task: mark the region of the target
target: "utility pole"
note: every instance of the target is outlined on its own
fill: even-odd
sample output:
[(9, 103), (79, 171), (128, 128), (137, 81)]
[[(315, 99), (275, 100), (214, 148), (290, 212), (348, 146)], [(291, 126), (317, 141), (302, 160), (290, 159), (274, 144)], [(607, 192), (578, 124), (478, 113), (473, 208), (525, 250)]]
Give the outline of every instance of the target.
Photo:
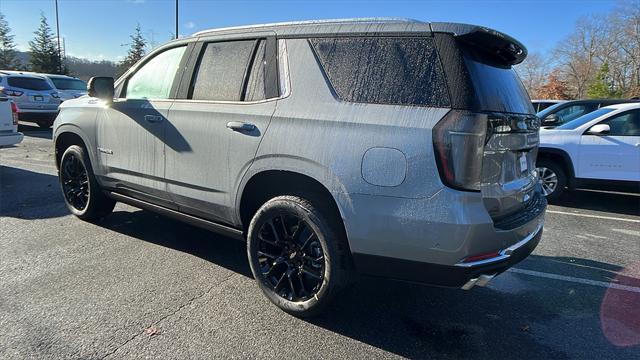
[(59, 72), (62, 73), (63, 66), (62, 61), (61, 45), (60, 40), (59, 20), (58, 7), (58, 0), (55, 0), (56, 21), (57, 42), (58, 55), (59, 61)]
[(175, 39), (178, 39), (179, 35), (178, 36), (179, 22), (179, 0), (175, 0)]

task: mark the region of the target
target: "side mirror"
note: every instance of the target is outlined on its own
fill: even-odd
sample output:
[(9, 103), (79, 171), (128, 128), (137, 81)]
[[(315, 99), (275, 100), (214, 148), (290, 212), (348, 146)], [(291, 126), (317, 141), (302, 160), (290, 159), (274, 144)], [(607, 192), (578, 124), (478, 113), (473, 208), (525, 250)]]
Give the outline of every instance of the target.
[(606, 134), (610, 132), (610, 126), (607, 124), (599, 124), (592, 126), (587, 132), (588, 134), (597, 135), (602, 135)]
[(544, 118), (541, 125), (545, 126), (554, 125), (558, 123), (560, 119), (558, 115), (556, 114), (551, 114)]
[(89, 80), (87, 88), (89, 97), (94, 97), (111, 102), (114, 97), (114, 79), (111, 77), (93, 77)]

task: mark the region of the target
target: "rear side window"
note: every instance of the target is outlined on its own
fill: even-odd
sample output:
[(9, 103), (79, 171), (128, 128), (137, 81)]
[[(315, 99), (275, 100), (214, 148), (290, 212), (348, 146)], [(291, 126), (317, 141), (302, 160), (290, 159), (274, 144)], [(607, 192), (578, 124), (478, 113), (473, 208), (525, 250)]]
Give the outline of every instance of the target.
[(249, 75), (246, 87), (245, 101), (256, 101), (265, 99), (265, 76), (264, 78), (266, 64), (265, 57), (265, 41), (261, 40), (258, 45)]
[(242, 96), (243, 86), (248, 67), (256, 44), (256, 40), (248, 40), (246, 41), (237, 41), (210, 43), (206, 44), (205, 48), (200, 58), (198, 68), (194, 77), (190, 94), (190, 99), (199, 100), (240, 101)]
[(366, 103), (444, 107), (450, 106), (450, 102), (445, 79), (432, 38), (426, 37), (346, 37), (342, 38), (314, 38), (310, 40), (324, 71), (337, 95), (341, 100), (359, 103)]
[(48, 82), (43, 79), (34, 78), (28, 77), (23, 77), (10, 76), (8, 79), (8, 86), (31, 90), (51, 90), (52, 88)]

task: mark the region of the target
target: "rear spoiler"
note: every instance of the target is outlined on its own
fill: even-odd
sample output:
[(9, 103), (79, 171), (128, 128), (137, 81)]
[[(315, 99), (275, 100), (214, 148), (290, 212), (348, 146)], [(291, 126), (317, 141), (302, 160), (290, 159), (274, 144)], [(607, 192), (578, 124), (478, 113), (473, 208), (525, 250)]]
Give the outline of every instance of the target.
[(432, 32), (451, 33), (459, 41), (492, 58), (506, 65), (515, 65), (521, 63), (527, 57), (527, 49), (523, 44), (511, 37), (505, 34), (495, 30), (479, 26), (466, 24), (452, 23), (430, 23)]

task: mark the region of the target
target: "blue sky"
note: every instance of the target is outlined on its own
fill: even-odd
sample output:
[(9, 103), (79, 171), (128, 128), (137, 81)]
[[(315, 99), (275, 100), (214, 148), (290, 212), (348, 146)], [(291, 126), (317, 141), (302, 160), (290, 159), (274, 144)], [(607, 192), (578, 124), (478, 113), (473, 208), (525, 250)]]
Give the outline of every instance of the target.
[[(570, 34), (577, 19), (582, 16), (609, 12), (617, 6), (618, 2), (614, 0), (548, 1), (381, 1), (374, 0), (364, 1), (258, 1), (180, 0), (180, 35), (187, 35), (206, 28), (295, 20), (355, 17), (405, 17), (428, 21), (447, 21), (479, 24), (505, 32), (523, 42), (531, 52), (549, 50), (560, 40)], [(65, 41), (68, 54), (84, 58), (117, 60), (122, 58), (126, 53), (129, 36), (139, 22), (146, 38), (160, 44), (168, 40), (174, 30), (174, 0), (59, 0), (60, 22), (60, 32)], [(39, 21), (39, 16), (42, 11), (55, 31), (55, 13), (54, 0), (0, 0), (0, 11), (4, 14), (12, 29), (19, 49), (26, 50)], [(629, 0), (640, 4), (640, 0)]]

